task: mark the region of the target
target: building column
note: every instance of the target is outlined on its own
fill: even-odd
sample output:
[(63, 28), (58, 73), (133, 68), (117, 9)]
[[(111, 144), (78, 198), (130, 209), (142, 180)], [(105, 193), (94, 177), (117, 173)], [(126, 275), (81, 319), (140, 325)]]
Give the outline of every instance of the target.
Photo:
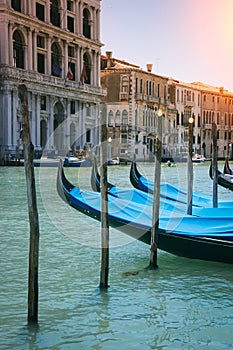
[(32, 53), (32, 70), (38, 71), (37, 70), (37, 38), (38, 30), (33, 30), (32, 35), (32, 39), (31, 39), (33, 44), (31, 45), (33, 45), (33, 49), (31, 55)]
[(35, 42), (33, 42), (33, 33), (31, 29), (32, 28), (27, 28), (27, 66), (28, 70), (33, 70), (33, 50), (36, 51)]
[(36, 95), (36, 116), (35, 114), (36, 120), (36, 144), (35, 144), (37, 149), (40, 148), (41, 148), (40, 141), (40, 113), (41, 97), (40, 95)]
[(50, 75), (52, 70), (51, 59), (51, 43), (52, 37), (49, 35), (48, 35), (46, 43), (47, 53), (47, 58), (46, 63), (47, 61), (45, 68), (45, 73), (48, 75)]
[(50, 149), (54, 148), (54, 110), (53, 106), (54, 102), (54, 97), (51, 97), (50, 95), (49, 102), (50, 116), (48, 122), (47, 132), (48, 148), (50, 148)]
[(68, 70), (68, 43), (66, 42), (64, 42), (64, 78), (66, 79), (67, 74)]
[(8, 47), (9, 47), (8, 60), (9, 66), (13, 67), (14, 66), (13, 49), (13, 36), (12, 32), (13, 22), (11, 21), (9, 21), (8, 26), (8, 36), (6, 36), (6, 41), (8, 42), (5, 42), (5, 46)]
[(66, 108), (66, 112), (65, 127), (66, 131), (65, 129), (65, 147), (67, 151), (69, 150), (71, 145), (70, 144), (70, 101), (71, 100), (67, 99)]

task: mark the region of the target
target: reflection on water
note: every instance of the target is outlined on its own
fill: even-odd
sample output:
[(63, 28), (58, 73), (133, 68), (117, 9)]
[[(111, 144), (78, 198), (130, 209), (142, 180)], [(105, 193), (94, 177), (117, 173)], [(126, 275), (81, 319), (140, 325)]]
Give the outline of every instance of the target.
[[(99, 223), (83, 216), (70, 208), (64, 213), (68, 217), (65, 221), (69, 228), (63, 233), (54, 221), (53, 209), (57, 210), (62, 203), (51, 186), (56, 180), (56, 169), (43, 169), (44, 173), (36, 168), (37, 192), (40, 223), (39, 326), (27, 328), (27, 312), (28, 219), (24, 172), (21, 168), (5, 168), (0, 168), (0, 184), (1, 190), (0, 211), (1, 223), (0, 288), (1, 324), (0, 349), (130, 349), (210, 349), (217, 350), (231, 349), (233, 344), (233, 280), (232, 265), (192, 260), (181, 258), (159, 251), (159, 271), (146, 271), (149, 260), (149, 247), (142, 243), (133, 241), (116, 231), (112, 235), (121, 242), (110, 250), (110, 267), (109, 290), (103, 294), (98, 290), (100, 261), (100, 250), (87, 243), (99, 235)], [(211, 182), (208, 178), (208, 165), (195, 166), (195, 189), (211, 193)], [(124, 186), (130, 186), (128, 178), (129, 167), (109, 167), (109, 176), (112, 182)], [(169, 168), (162, 169), (162, 177), (174, 184), (185, 183), (185, 165), (180, 165), (181, 169)], [(83, 187), (90, 188), (88, 181), (90, 172), (88, 169), (67, 169), (67, 176)], [(144, 174), (153, 178), (153, 166), (144, 163), (140, 168)], [(232, 192), (221, 189), (219, 195), (221, 199), (232, 199)], [(78, 237), (85, 236), (83, 243), (72, 237), (76, 233)], [(44, 203), (47, 198), (51, 198), (49, 206)], [(127, 274), (128, 271), (137, 271), (137, 274)], [(71, 236), (66, 232), (72, 230)]]

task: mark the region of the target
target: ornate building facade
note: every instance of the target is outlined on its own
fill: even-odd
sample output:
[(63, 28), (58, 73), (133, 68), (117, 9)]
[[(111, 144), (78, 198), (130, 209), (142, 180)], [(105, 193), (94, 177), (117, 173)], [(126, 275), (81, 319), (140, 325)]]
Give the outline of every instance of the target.
[(162, 108), (163, 114), (163, 140), (162, 158), (167, 159), (173, 159), (181, 162), (187, 158), (188, 146), (188, 129), (189, 119), (192, 118), (194, 123), (193, 134), (193, 154), (203, 154), (206, 158), (210, 158), (212, 154), (212, 123), (216, 122), (218, 131), (218, 158), (233, 157), (232, 149), (233, 135), (233, 93), (222, 88), (214, 87), (201, 83), (187, 83), (152, 73), (152, 66), (148, 64), (146, 70), (127, 62), (112, 57), (112, 52), (107, 52), (101, 58), (101, 81), (102, 87), (107, 89), (107, 95), (103, 98), (107, 106), (108, 124), (108, 135), (111, 142), (112, 157), (127, 157), (132, 158), (135, 153), (137, 160), (149, 160), (153, 158), (155, 137), (157, 132), (158, 110)]
[[(137, 66), (121, 60), (113, 58), (111, 52), (107, 52), (106, 56), (102, 56), (101, 63), (101, 86), (107, 90), (107, 94), (103, 99), (107, 107), (108, 129), (108, 136), (111, 143), (112, 157), (127, 158), (131, 159), (135, 155), (137, 160), (149, 160), (153, 158), (158, 120), (158, 110), (162, 110), (162, 117), (163, 129), (167, 128), (168, 112), (168, 78), (156, 75), (151, 72), (153, 66), (148, 63), (146, 71)], [(170, 132), (173, 133), (173, 123), (171, 123)], [(166, 143), (166, 137), (164, 133), (163, 143)], [(170, 110), (170, 117), (172, 114), (172, 110)]]
[(13, 157), (22, 152), (22, 141), (20, 135), (20, 131), (22, 127), (22, 114), (19, 101), (18, 86), (23, 83), (28, 88), (28, 98), (31, 134), (36, 153), (55, 151), (59, 154), (64, 154), (70, 147), (75, 148), (90, 147), (98, 142), (98, 126), (99, 106), (101, 99), (105, 93), (100, 84), (100, 49), (102, 45), (100, 41), (100, 0), (0, 0), (0, 97), (1, 108), (0, 121), (0, 155), (1, 162), (8, 157)]

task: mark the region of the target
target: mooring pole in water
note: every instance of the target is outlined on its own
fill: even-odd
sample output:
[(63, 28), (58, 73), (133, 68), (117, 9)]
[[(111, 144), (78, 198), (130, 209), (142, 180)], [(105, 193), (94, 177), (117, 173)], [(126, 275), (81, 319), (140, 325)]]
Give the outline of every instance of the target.
[(158, 236), (159, 222), (160, 197), (160, 189), (161, 169), (161, 165), (162, 143), (162, 117), (163, 113), (160, 108), (157, 113), (158, 121), (158, 134), (156, 138), (155, 151), (155, 159), (154, 182), (154, 191), (153, 202), (152, 223), (151, 238), (150, 255), (150, 259), (149, 268), (154, 269), (158, 268), (157, 261)]
[(193, 165), (192, 161), (193, 145), (193, 127), (194, 119), (191, 117), (188, 122), (188, 148), (187, 167), (187, 177), (188, 181), (187, 184), (188, 188), (187, 193), (187, 214), (192, 215), (192, 207), (193, 187)]
[(29, 259), (28, 284), (28, 323), (38, 323), (38, 278), (39, 244), (39, 224), (37, 207), (36, 192), (33, 160), (34, 154), (34, 147), (31, 141), (30, 134), (30, 128), (28, 114), (28, 95), (26, 86), (22, 84), (19, 88), (18, 92), (22, 107), (23, 121), (23, 125), (22, 136), (24, 151), (24, 163), (27, 189), (28, 209), (29, 214), (30, 236)]
[(109, 233), (108, 210), (108, 202), (107, 179), (107, 154), (108, 150), (107, 135), (107, 121), (106, 106), (101, 104), (100, 119), (100, 171), (101, 196), (101, 259), (100, 282), (100, 286), (99, 286), (101, 290), (106, 290), (108, 287), (109, 261)]
[(213, 207), (216, 208), (218, 207), (218, 173), (217, 154), (217, 128), (216, 123), (212, 123), (212, 140), (213, 146), (212, 159), (212, 163), (213, 181)]

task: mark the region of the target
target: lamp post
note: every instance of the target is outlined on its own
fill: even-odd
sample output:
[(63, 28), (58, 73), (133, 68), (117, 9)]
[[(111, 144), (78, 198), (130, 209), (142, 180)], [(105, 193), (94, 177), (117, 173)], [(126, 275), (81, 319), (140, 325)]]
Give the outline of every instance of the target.
[(187, 214), (192, 215), (192, 202), (193, 182), (193, 168), (192, 159), (193, 139), (193, 126), (194, 120), (191, 116), (189, 119), (188, 130), (188, 156), (187, 161), (188, 165), (187, 169), (188, 175), (187, 173), (188, 181), (187, 201)]
[(156, 139), (155, 158), (154, 184), (153, 210), (152, 215), (152, 223), (151, 238), (150, 257), (150, 261), (149, 268), (153, 269), (157, 269), (157, 256), (158, 240), (159, 218), (160, 196), (160, 188), (161, 168), (161, 164), (162, 142), (162, 118), (163, 112), (160, 108), (157, 113), (158, 119), (158, 135)]
[(108, 139), (108, 161), (111, 161), (112, 157), (112, 143), (111, 145), (112, 141), (112, 139), (110, 136)]

